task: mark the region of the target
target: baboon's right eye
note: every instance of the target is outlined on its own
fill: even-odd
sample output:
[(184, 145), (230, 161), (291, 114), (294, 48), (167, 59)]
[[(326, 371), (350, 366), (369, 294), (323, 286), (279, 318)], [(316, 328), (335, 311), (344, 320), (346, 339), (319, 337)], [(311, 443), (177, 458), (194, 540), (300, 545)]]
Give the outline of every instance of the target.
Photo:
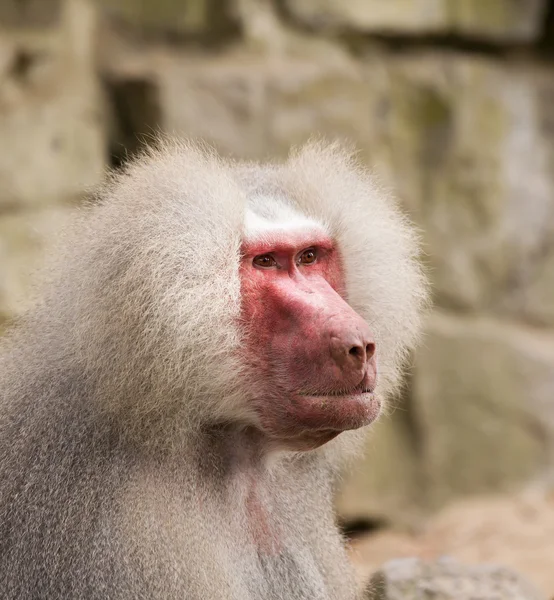
[(276, 266), (277, 264), (275, 260), (271, 254), (265, 254), (256, 256), (253, 260), (253, 264), (258, 267), (263, 268), (270, 268)]

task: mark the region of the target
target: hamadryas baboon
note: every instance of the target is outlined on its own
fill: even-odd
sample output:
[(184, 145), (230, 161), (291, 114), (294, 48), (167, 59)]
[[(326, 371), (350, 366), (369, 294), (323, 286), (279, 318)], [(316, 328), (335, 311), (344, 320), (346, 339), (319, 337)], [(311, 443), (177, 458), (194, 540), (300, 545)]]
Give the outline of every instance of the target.
[(332, 510), (332, 483), (345, 455), (355, 451), (363, 428), (377, 417), (384, 401), (396, 385), (403, 359), (417, 336), (425, 290), (415, 237), (395, 206), (348, 153), (333, 145), (310, 143), (281, 164), (257, 165), (223, 160), (210, 151), (183, 143), (164, 143), (111, 179), (94, 205), (82, 211), (47, 276), (40, 302), (15, 324), (2, 345), (0, 356), (0, 589), (3, 600), (70, 599), (113, 600), (344, 600), (356, 597), (354, 581)]

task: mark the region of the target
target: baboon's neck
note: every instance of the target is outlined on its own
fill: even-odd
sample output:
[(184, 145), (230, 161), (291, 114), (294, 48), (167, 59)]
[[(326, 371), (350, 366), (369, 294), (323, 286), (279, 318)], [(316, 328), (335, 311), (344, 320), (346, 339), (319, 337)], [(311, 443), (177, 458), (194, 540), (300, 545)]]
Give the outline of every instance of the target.
[(254, 427), (245, 427), (241, 425), (229, 424), (223, 424), (204, 428), (201, 439), (199, 439), (199, 448), (204, 447), (203, 455), (205, 460), (211, 461), (220, 473), (226, 477), (234, 477), (236, 473), (255, 472), (264, 472), (270, 463), (267, 436)]

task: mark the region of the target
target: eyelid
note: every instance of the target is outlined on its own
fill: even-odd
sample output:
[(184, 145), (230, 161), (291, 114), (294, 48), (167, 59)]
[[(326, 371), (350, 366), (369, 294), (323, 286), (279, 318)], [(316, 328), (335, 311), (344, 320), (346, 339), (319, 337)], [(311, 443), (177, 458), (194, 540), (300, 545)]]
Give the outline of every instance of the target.
[(304, 249), (298, 253), (296, 261), (297, 264), (302, 264), (302, 257), (308, 252), (313, 252), (314, 256), (314, 260), (310, 263), (307, 263), (307, 266), (311, 266), (311, 265), (316, 263), (320, 257), (321, 253), (319, 248), (315, 246), (311, 246)]

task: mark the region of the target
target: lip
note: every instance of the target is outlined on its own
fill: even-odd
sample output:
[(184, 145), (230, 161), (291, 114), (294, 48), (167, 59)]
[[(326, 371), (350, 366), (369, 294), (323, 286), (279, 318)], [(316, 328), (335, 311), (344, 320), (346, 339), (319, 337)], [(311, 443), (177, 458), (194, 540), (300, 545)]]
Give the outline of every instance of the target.
[(344, 394), (332, 393), (313, 395), (299, 394), (293, 397), (293, 402), (289, 414), (300, 424), (309, 430), (325, 430), (342, 431), (359, 428), (368, 425), (378, 418), (381, 407), (381, 403), (374, 393), (366, 389), (360, 388)]
[(370, 386), (366, 380), (366, 375), (359, 384), (347, 390), (339, 390), (320, 392), (314, 389), (312, 390), (300, 391), (295, 395), (302, 397), (322, 397), (320, 398), (329, 397), (338, 398), (347, 397), (365, 394), (373, 394), (375, 390), (375, 386)]
[(315, 393), (300, 393), (296, 395), (299, 397), (318, 398), (342, 398), (361, 395), (366, 394), (373, 394), (374, 390), (370, 388), (365, 388), (361, 386), (357, 386), (357, 387), (349, 391), (344, 392), (342, 391), (322, 393), (323, 394)]

